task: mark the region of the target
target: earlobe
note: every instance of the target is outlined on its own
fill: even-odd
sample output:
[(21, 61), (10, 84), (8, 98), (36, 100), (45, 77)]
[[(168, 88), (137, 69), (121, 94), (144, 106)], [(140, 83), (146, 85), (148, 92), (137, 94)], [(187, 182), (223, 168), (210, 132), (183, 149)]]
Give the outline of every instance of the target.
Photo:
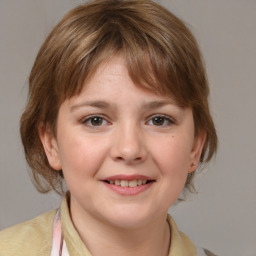
[(39, 134), (41, 142), (44, 148), (45, 153), (47, 157), (49, 163), (53, 169), (58, 170), (62, 170), (59, 156), (59, 152), (58, 148), (57, 141), (51, 129), (50, 128), (45, 126), (44, 124), (40, 123), (38, 127)]
[(194, 139), (193, 147), (191, 153), (190, 164), (189, 168), (188, 173), (190, 173), (196, 170), (198, 166), (200, 159), (201, 154), (203, 149), (206, 137), (206, 133), (202, 131), (202, 132), (199, 133)]

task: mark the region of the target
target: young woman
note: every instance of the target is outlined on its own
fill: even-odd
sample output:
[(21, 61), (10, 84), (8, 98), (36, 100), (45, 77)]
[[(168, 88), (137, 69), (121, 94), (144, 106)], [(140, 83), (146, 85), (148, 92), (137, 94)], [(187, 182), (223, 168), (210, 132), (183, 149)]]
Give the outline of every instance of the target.
[[(27, 161), (31, 168), (37, 189), (44, 193), (52, 190), (65, 195), (60, 208), (8, 229), (0, 233), (0, 255), (88, 255), (157, 256), (212, 255), (209, 251), (196, 248), (190, 239), (178, 229), (173, 219), (167, 213), (168, 209), (178, 198), (182, 190), (193, 189), (192, 179), (198, 166), (209, 161), (217, 150), (217, 137), (208, 106), (208, 99), (209, 90), (205, 70), (197, 44), (192, 34), (180, 20), (161, 6), (149, 0), (95, 0), (80, 6), (68, 12), (49, 35), (39, 51), (29, 78), (29, 99), (25, 110), (21, 118), (21, 135)], [(64, 191), (63, 186), (64, 181), (69, 191)]]

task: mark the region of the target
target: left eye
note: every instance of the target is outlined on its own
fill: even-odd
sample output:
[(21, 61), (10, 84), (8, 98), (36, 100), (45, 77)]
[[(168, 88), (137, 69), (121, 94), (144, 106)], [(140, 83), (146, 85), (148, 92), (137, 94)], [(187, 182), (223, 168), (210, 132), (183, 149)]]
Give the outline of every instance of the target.
[(167, 117), (163, 116), (155, 116), (151, 118), (148, 122), (149, 125), (160, 126), (166, 126), (170, 125), (174, 123), (174, 121)]
[(99, 116), (92, 116), (90, 117), (89, 117), (83, 120), (82, 123), (87, 125), (90, 126), (101, 126), (107, 124), (107, 121), (103, 118)]

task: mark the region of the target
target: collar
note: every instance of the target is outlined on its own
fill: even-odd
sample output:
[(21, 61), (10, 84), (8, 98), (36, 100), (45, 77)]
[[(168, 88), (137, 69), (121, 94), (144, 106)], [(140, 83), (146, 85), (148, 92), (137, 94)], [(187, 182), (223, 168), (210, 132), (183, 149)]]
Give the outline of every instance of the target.
[[(61, 222), (62, 233), (64, 241), (64, 245), (66, 246), (70, 256), (76, 255), (77, 256), (92, 256), (78, 234), (72, 222), (70, 217), (68, 201), (70, 200), (68, 194), (62, 201), (60, 210)], [(197, 256), (196, 248), (192, 242), (185, 234), (178, 230), (178, 228), (175, 222), (170, 215), (167, 215), (167, 220), (169, 224), (171, 231), (171, 242), (168, 256)]]

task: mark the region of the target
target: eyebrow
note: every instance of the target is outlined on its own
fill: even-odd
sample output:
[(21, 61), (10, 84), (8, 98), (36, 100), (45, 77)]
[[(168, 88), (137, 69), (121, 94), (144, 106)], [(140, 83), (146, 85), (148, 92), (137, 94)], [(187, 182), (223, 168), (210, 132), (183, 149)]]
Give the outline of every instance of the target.
[[(87, 101), (89, 102), (84, 102), (76, 104), (71, 107), (71, 112), (79, 108), (84, 107), (93, 107), (103, 109), (107, 109), (112, 107), (112, 104), (109, 103), (105, 101)], [(166, 100), (154, 101), (146, 102), (142, 104), (142, 109), (148, 110), (160, 108), (167, 105), (177, 105), (174, 100), (169, 99), (171, 100)]]
[(170, 99), (171, 100), (165, 100), (157, 101), (145, 102), (147, 103), (143, 104), (143, 108), (147, 109), (147, 110), (160, 108), (167, 105), (177, 105), (174, 101)]
[(104, 101), (87, 101), (89, 102), (84, 102), (76, 104), (71, 107), (71, 112), (79, 108), (88, 106), (90, 107), (94, 107), (98, 108), (105, 109), (110, 107), (110, 104)]

